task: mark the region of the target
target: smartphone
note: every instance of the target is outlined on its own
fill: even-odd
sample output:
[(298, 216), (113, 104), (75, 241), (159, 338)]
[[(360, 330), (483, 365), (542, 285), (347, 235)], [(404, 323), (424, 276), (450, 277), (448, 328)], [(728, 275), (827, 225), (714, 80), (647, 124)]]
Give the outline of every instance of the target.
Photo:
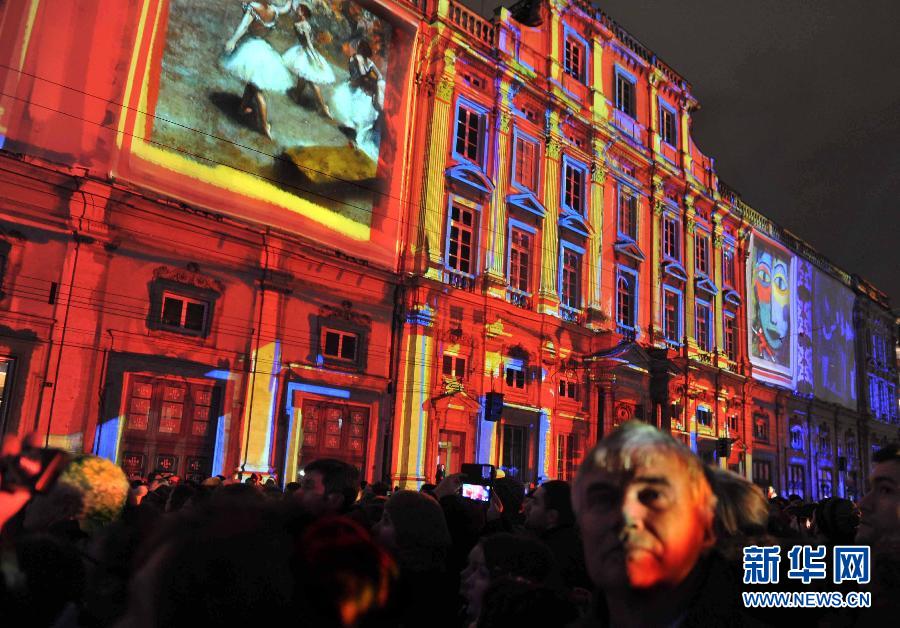
[(18, 488), (25, 488), (34, 493), (43, 493), (48, 491), (55, 483), (59, 475), (70, 459), (69, 453), (56, 449), (28, 449), (18, 455), (0, 459), (0, 489), (9, 491)]
[(480, 502), (489, 502), (491, 497), (491, 487), (479, 484), (475, 484), (463, 483), (461, 489), (462, 497)]

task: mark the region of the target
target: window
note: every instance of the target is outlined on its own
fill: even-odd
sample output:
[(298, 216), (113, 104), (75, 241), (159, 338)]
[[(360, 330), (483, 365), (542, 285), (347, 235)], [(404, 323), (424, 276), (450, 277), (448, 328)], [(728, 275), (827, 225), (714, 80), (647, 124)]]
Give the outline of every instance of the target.
[(825, 499), (831, 497), (833, 489), (832, 486), (832, 470), (827, 468), (819, 468), (818, 473), (819, 495), (819, 499)]
[(708, 234), (699, 230), (695, 236), (695, 269), (697, 272), (707, 276), (709, 275), (709, 241)]
[(736, 434), (739, 430), (739, 420), (738, 415), (731, 415), (728, 419), (728, 427), (731, 432)]
[(637, 209), (637, 196), (633, 191), (624, 186), (620, 186), (618, 200), (618, 235), (627, 238), (633, 241), (637, 241), (638, 233), (637, 220), (638, 216)]
[(678, 292), (664, 288), (664, 311), (663, 315), (664, 336), (667, 341), (680, 344), (682, 336), (681, 327), (681, 296)]
[(663, 251), (664, 257), (677, 261), (681, 261), (679, 241), (679, 223), (677, 219), (672, 216), (666, 215), (663, 220)]
[(790, 438), (791, 448), (796, 451), (803, 451), (803, 429), (799, 425), (795, 425), (790, 428)]
[(325, 357), (352, 362), (357, 362), (358, 334), (325, 328), (322, 333), (322, 353)]
[(474, 264), (474, 248), (476, 223), (474, 210), (453, 203), (451, 207), (451, 216), (447, 263), (450, 268), (459, 272), (471, 275), (475, 273)]
[(516, 132), (515, 136), (513, 182), (533, 192), (537, 192), (537, 180), (538, 146), (537, 142), (530, 139)]
[(585, 194), (586, 168), (582, 165), (564, 158), (563, 163), (564, 184), (563, 207), (580, 215), (584, 215), (585, 211)]
[(579, 40), (573, 37), (568, 37), (565, 39), (564, 58), (564, 72), (579, 81), (584, 83), (585, 77), (586, 62), (585, 55), (585, 47)]
[(616, 286), (616, 319), (618, 324), (629, 329), (635, 329), (637, 325), (636, 312), (636, 290), (637, 276), (621, 269), (620, 269), (617, 277)]
[(465, 159), (479, 166), (483, 166), (484, 140), (486, 133), (486, 112), (470, 103), (461, 99), (457, 105), (457, 112), (455, 150), (456, 155)]
[(695, 338), (700, 350), (706, 352), (710, 351), (712, 346), (711, 337), (711, 324), (710, 326), (711, 310), (709, 304), (701, 301), (697, 301), (695, 311)]
[(792, 494), (800, 496), (801, 498), (805, 497), (805, 471), (802, 465), (792, 464), (788, 466), (788, 495)]
[(579, 399), (578, 383), (567, 379), (561, 379), (558, 386), (559, 396), (562, 398), (567, 398), (576, 401)]
[(660, 132), (661, 140), (667, 144), (673, 147), (677, 145), (677, 133), (676, 116), (675, 111), (666, 106), (660, 100)]
[(530, 269), (532, 254), (533, 234), (519, 228), (511, 227), (510, 232), (510, 244), (508, 277), (510, 288), (525, 293), (530, 293)]
[(520, 361), (514, 361), (505, 365), (505, 381), (507, 386), (510, 387), (524, 390), (526, 381), (524, 368)]
[(754, 426), (753, 435), (755, 440), (762, 442), (769, 442), (769, 418), (767, 414), (758, 413), (754, 415)]
[(615, 79), (616, 86), (615, 99), (615, 107), (632, 118), (636, 118), (636, 104), (635, 100), (636, 94), (636, 80), (625, 72), (617, 69)]
[(736, 317), (728, 313), (727, 312), (724, 316), (724, 335), (725, 351), (727, 358), (733, 362), (737, 360), (737, 336)]
[(772, 485), (771, 462), (766, 460), (758, 460), (754, 459), (752, 463), (752, 468), (753, 482), (767, 490)]
[(206, 328), (207, 313), (209, 304), (204, 301), (189, 298), (183, 295), (170, 292), (164, 292), (162, 298), (161, 324), (164, 328), (198, 334), (203, 333)]
[(734, 250), (727, 247), (723, 251), (722, 257), (723, 271), (723, 282), (725, 286), (735, 287)]
[(577, 469), (581, 461), (582, 455), (580, 448), (580, 440), (577, 434), (559, 434), (557, 438), (557, 479), (561, 480), (570, 481), (574, 480)]
[(562, 305), (572, 309), (580, 309), (581, 305), (580, 297), (581, 273), (581, 252), (568, 246), (562, 246), (561, 280), (560, 293)]
[(832, 451), (830, 434), (827, 427), (823, 425), (819, 431), (819, 448), (818, 452), (820, 456), (827, 457), (831, 455)]
[(708, 427), (712, 427), (712, 414), (709, 408), (701, 407), (696, 408), (696, 418), (698, 426)]
[(465, 378), (466, 370), (466, 359), (463, 357), (445, 354), (443, 357), (442, 372), (444, 376), (451, 377), (461, 380)]

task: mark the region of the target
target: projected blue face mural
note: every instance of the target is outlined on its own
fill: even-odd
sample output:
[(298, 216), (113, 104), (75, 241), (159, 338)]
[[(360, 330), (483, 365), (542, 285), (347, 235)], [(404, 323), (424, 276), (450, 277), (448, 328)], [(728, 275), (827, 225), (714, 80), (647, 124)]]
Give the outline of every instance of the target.
[(853, 294), (836, 280), (817, 270), (814, 274), (813, 319), (813, 339), (815, 393), (818, 398), (854, 408), (856, 397), (854, 335), (852, 322), (853, 302)]
[(752, 258), (751, 333), (751, 356), (785, 367), (790, 367), (790, 343), (789, 339), (790, 325), (790, 262), (789, 257), (777, 249), (757, 240), (754, 244)]

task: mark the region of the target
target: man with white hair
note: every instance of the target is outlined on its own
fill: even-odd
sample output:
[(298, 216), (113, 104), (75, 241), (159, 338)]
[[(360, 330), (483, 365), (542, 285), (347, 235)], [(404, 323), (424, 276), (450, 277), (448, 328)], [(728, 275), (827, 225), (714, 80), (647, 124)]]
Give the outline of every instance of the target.
[[(708, 555), (715, 542), (713, 527), (716, 499), (704, 475), (702, 462), (674, 438), (645, 423), (629, 422), (618, 428), (591, 451), (581, 465), (574, 486), (573, 497), (584, 544), (586, 565), (595, 589), (597, 605), (596, 618), (601, 624), (639, 626), (675, 626), (740, 621), (741, 610), (737, 606), (740, 600), (735, 573), (727, 570), (722, 562)], [(707, 601), (710, 596), (718, 599), (713, 609)], [(731, 590), (714, 592), (711, 588), (721, 589), (723, 585)]]

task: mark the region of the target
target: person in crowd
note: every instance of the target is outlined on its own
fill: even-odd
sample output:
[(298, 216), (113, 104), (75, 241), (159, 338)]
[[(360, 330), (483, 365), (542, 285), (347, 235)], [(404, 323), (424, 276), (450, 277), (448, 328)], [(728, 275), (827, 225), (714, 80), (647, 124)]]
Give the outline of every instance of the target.
[(500, 578), (489, 586), (484, 595), (481, 613), (477, 622), (477, 628), (521, 628), (527, 626), (564, 626), (576, 620), (578, 616), (576, 608), (561, 592), (548, 586), (517, 578)]
[(322, 458), (311, 462), (304, 469), (300, 488), (295, 494), (305, 509), (314, 516), (320, 516), (326, 514), (339, 514), (348, 512), (356, 500), (359, 483), (359, 471), (348, 463), (335, 459)]
[(483, 533), (488, 534), (499, 532), (505, 532), (518, 533), (523, 531), (525, 518), (523, 506), (525, 495), (525, 485), (520, 481), (507, 475), (496, 479), (493, 484), (491, 502), (486, 514), (487, 520), (486, 528)]
[(507, 533), (498, 533), (484, 538), (470, 551), (468, 565), (461, 575), (460, 592), (465, 601), (465, 626), (476, 627), (482, 612), (485, 593), (492, 584), (503, 578), (511, 578), (539, 585), (548, 585), (556, 569), (551, 553), (545, 545), (536, 540)]
[(814, 513), (814, 520), (819, 539), (828, 545), (847, 545), (853, 543), (861, 518), (861, 514), (857, 505), (850, 500), (832, 497), (820, 501), (816, 506)]
[(534, 533), (551, 551), (558, 567), (563, 584), (568, 588), (591, 588), (585, 567), (583, 545), (577, 528), (571, 496), (571, 487), (566, 481), (554, 480), (544, 483), (537, 488), (529, 505), (525, 520), (525, 528)]
[(166, 513), (176, 512), (185, 506), (195, 495), (197, 491), (194, 487), (187, 484), (182, 484), (174, 487), (169, 494), (165, 508)]
[(861, 517), (856, 535), (856, 543), (874, 545), (892, 543), (900, 543), (900, 443), (892, 443), (880, 449), (873, 456), (874, 466), (870, 481), (871, 490), (863, 496), (859, 503)]
[(446, 566), (451, 543), (450, 533), (441, 508), (436, 499), (421, 492), (401, 490), (391, 496), (386, 502), (381, 520), (375, 526), (374, 535), (395, 557), (400, 570), (397, 599), (402, 602), (403, 607), (397, 615), (398, 626), (418, 626), (423, 617), (430, 617), (429, 626), (453, 626), (456, 619), (454, 612), (434, 614), (434, 608), (454, 609), (457, 601), (456, 594), (459, 584), (458, 573), (451, 573)]
[(575, 507), (583, 537), (587, 570), (595, 588), (594, 621), (602, 625), (735, 625), (743, 622), (739, 591), (735, 587), (739, 576), (711, 551), (715, 542), (714, 524), (716, 500), (699, 459), (671, 436), (645, 423), (630, 420), (615, 430), (588, 454), (579, 468), (574, 489)]

